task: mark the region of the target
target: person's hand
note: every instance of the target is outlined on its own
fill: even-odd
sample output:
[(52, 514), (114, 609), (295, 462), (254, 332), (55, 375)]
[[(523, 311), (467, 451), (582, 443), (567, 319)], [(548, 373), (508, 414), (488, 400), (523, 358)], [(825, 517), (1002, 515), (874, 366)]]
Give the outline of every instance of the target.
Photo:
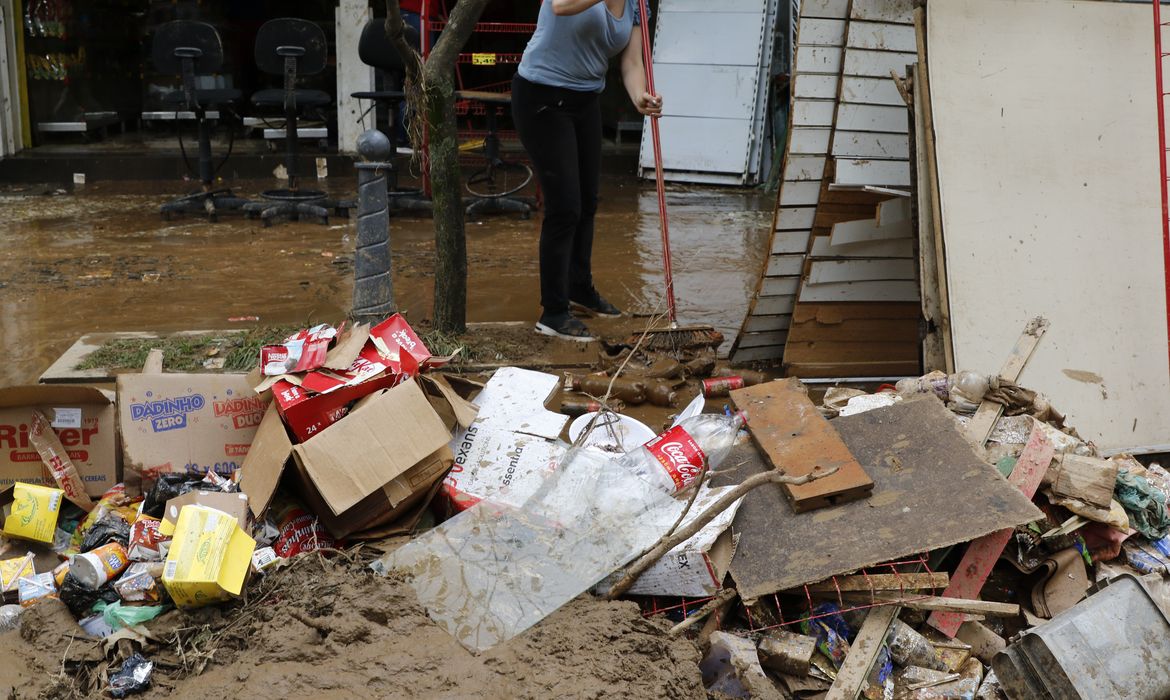
[(662, 112), (662, 100), (661, 96), (656, 96), (644, 91), (634, 105), (640, 114), (647, 116), (660, 116)]

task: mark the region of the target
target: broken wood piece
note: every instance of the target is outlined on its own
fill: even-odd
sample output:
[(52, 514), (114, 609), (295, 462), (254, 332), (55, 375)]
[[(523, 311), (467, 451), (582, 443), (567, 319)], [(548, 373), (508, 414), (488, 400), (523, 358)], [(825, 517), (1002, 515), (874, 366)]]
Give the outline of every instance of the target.
[(871, 668), (885, 642), (887, 632), (896, 619), (900, 609), (896, 606), (890, 606), (870, 609), (833, 683), (824, 700), (855, 700), (862, 689)]
[(809, 674), (813, 656), (816, 651), (817, 638), (780, 630), (772, 630), (765, 633), (758, 643), (758, 653), (763, 667), (780, 673), (803, 678)]
[[(909, 609), (927, 611), (941, 611), (972, 615), (978, 615), (992, 617), (1015, 617), (1021, 614), (1020, 606), (1016, 604), (977, 600), (957, 599), (937, 596), (918, 598), (894, 598), (876, 597), (873, 602), (880, 605), (898, 605)], [(845, 598), (846, 602), (861, 602), (869, 600), (855, 594), (849, 594)]]
[(1061, 497), (1078, 499), (1088, 504), (1105, 509), (1110, 508), (1119, 467), (1118, 462), (1072, 454), (1066, 454), (1050, 467), (1048, 478), (1051, 479), (1053, 493)]
[(142, 369), (142, 374), (159, 374), (163, 373), (164, 359), (164, 353), (162, 349), (158, 348), (153, 348), (149, 350)]
[[(1017, 382), (1026, 364), (1049, 326), (1049, 322), (1041, 317), (1036, 317), (1029, 322), (1000, 370), (999, 377), (1013, 382)], [(983, 447), (1003, 412), (1003, 405), (984, 400), (981, 404), (967, 426), (967, 438), (978, 448)]]
[[(949, 585), (942, 595), (949, 598), (972, 599), (977, 597), (996, 562), (1012, 535), (1013, 529), (1003, 529), (980, 538), (970, 543)], [(1042, 424), (1038, 422), (1034, 425), (1028, 441), (1008, 479), (1022, 494), (1030, 499), (1035, 494), (1054, 456), (1055, 448), (1046, 435)], [(936, 611), (928, 619), (928, 624), (952, 639), (964, 620), (960, 613)]]
[(810, 593), (837, 592), (911, 591), (925, 589), (944, 589), (949, 585), (950, 577), (946, 572), (931, 573), (883, 574), (842, 576), (806, 586)]
[(698, 610), (677, 624), (668, 631), (668, 636), (678, 636), (690, 627), (703, 620), (718, 609), (724, 607), (735, 599), (738, 594), (735, 588), (725, 588)]
[(816, 470), (833, 470), (836, 474), (809, 484), (785, 484), (785, 493), (794, 511), (798, 513), (860, 499), (869, 495), (873, 488), (873, 482), (842, 441), (836, 430), (818, 411), (808, 396), (806, 387), (797, 378), (789, 378), (731, 391), (731, 397), (737, 407), (749, 415), (748, 429), (757, 446), (775, 468), (797, 477), (812, 473)]

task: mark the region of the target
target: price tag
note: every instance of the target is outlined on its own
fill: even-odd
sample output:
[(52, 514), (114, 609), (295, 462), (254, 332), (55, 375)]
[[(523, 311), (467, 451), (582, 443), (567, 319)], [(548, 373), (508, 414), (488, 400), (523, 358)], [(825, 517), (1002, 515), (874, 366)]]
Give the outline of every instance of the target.
[(78, 428), (82, 428), (82, 410), (79, 408), (54, 408), (54, 417), (51, 423), (52, 427), (57, 429)]
[(497, 57), (495, 53), (472, 53), (472, 65), (492, 66), (496, 65)]

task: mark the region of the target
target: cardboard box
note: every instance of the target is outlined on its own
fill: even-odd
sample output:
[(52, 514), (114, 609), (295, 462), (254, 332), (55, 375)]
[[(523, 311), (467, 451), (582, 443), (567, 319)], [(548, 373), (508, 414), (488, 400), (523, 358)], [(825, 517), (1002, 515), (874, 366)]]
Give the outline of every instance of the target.
[(456, 462), (442, 485), (449, 512), (461, 512), (486, 498), (519, 508), (558, 467), (567, 447), (559, 438), (569, 417), (547, 410), (546, 404), (558, 390), (560, 379), (555, 375), (512, 367), (498, 369), (474, 401), (479, 413), (474, 422), (456, 435), (450, 445)]
[(18, 482), (13, 486), (11, 510), (4, 521), (3, 534), (8, 537), (46, 543), (53, 543), (61, 506), (64, 499), (64, 492), (60, 489)]
[(302, 496), (333, 535), (340, 537), (391, 522), (409, 513), (450, 467), (450, 426), (442, 416), (474, 416), (474, 410), (452, 391), (448, 396), (437, 390), (429, 399), (416, 380), (411, 379), (393, 388), (378, 392), (362, 400), (348, 415), (306, 443), (293, 445), (275, 408), (268, 410), (242, 470), (241, 489), (248, 494), (253, 514), (258, 518), (269, 504), (287, 464), (292, 457), (294, 480)]
[(210, 469), (228, 478), (242, 465), (266, 409), (266, 400), (256, 395), (243, 375), (161, 374), (123, 374), (118, 377), (118, 424), (124, 451), (125, 480), (128, 494), (136, 495), (140, 489), (153, 483), (159, 473), (180, 472), (201, 475)]
[(176, 527), (175, 536), (164, 566), (163, 583), (176, 605), (187, 608), (197, 607), (229, 599), (241, 593), (250, 568), (251, 559), (256, 543), (238, 524), (235, 517), (215, 509), (192, 504), (181, 509)]
[(215, 491), (192, 491), (171, 499), (165, 505), (163, 517), (158, 527), (158, 533), (163, 537), (173, 537), (179, 517), (184, 506), (196, 505), (213, 508), (234, 517), (242, 530), (250, 531), (251, 515), (248, 504), (248, 499), (245, 493), (227, 493)]
[(45, 471), (41, 456), (29, 440), (28, 433), (33, 410), (38, 410), (48, 417), (57, 436), (81, 477), (87, 494), (95, 499), (120, 481), (116, 448), (116, 414), (112, 395), (92, 387), (56, 385), (39, 385), (6, 388), (0, 391), (0, 490), (18, 481), (31, 484), (53, 486), (57, 485)]
[(405, 378), (400, 375), (385, 375), (356, 385), (344, 386), (323, 394), (313, 394), (303, 388), (282, 380), (276, 383), (272, 388), (273, 399), (281, 415), (299, 442), (305, 442), (339, 420), (347, 414), (351, 403), (377, 391), (393, 387)]

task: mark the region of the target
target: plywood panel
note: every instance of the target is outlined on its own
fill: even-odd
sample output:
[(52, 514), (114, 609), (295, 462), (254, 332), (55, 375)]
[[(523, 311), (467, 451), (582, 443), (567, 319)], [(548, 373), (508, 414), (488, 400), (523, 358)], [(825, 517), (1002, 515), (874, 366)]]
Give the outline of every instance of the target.
[(794, 254), (805, 253), (808, 249), (808, 243), (811, 233), (807, 230), (800, 230), (798, 231), (776, 231), (774, 235), (770, 252), (774, 254), (780, 254), (785, 253)]
[(909, 140), (906, 135), (898, 134), (889, 134), (846, 131), (837, 131), (834, 137), (832, 147), (832, 155), (836, 157), (857, 158), (898, 159), (908, 158), (909, 152)]
[(811, 247), (810, 255), (816, 257), (877, 257), (910, 258), (914, 253), (913, 240), (908, 238), (888, 240), (868, 241), (844, 245), (833, 245), (829, 236), (816, 236)]
[(766, 276), (778, 276), (799, 275), (803, 267), (804, 255), (772, 255), (769, 259), (766, 271)]
[(801, 18), (810, 17), (833, 18), (846, 18), (849, 14), (849, 0), (803, 0), (800, 4), (800, 14)]
[(888, 75), (876, 78), (856, 77), (846, 76), (843, 80), (841, 91), (841, 97), (844, 102), (867, 104), (877, 104), (893, 106), (904, 106), (905, 102), (898, 91), (892, 79)]
[(865, 105), (841, 104), (839, 108), (835, 127), (842, 130), (880, 132), (904, 134), (908, 133), (909, 111), (904, 107)]
[(881, 50), (903, 52), (916, 52), (916, 40), (914, 28), (910, 25), (854, 21), (849, 23), (848, 34), (848, 46), (868, 50)]
[(891, 69), (901, 76), (905, 75), (907, 65), (915, 63), (917, 59), (915, 53), (881, 51), (849, 50), (845, 54), (843, 71), (845, 75), (889, 78)]
[(910, 171), (908, 162), (904, 160), (848, 159), (837, 160), (835, 182), (842, 185), (853, 186), (876, 185), (883, 186), (910, 187)]
[(823, 45), (832, 46), (843, 46), (845, 42), (845, 34), (846, 22), (842, 19), (818, 19), (808, 18), (800, 21), (797, 39), (797, 43), (801, 46)]
[(786, 182), (782, 184), (780, 195), (780, 206), (788, 206), (813, 205), (817, 204), (820, 191), (820, 183), (809, 181), (803, 182)]
[(793, 96), (798, 99), (837, 99), (840, 78), (835, 75), (805, 74), (799, 74), (794, 77)]
[(785, 160), (784, 171), (784, 180), (789, 181), (822, 180), (827, 158), (823, 156), (809, 156), (791, 155)]
[(863, 281), (823, 284), (804, 284), (800, 290), (799, 299), (800, 303), (873, 301), (877, 302), (902, 301), (917, 301), (919, 297), (916, 283), (912, 281)]
[[(1170, 373), (1167, 362), (1166, 279), (1162, 255), (1156, 103), (1150, 45), (1150, 5), (1100, 2), (955, 0), (931, 4), (928, 16), (929, 64), (956, 367), (994, 373), (1030, 317), (1042, 314), (1052, 322), (1020, 382), (1044, 392), (1084, 437), (1109, 450), (1165, 443), (1170, 413)], [(1078, 86), (1093, 85), (1089, 101)], [(1044, 36), (1043, 52), (1035, 49), (1039, 36)]]
[(824, 284), (840, 282), (875, 280), (915, 280), (915, 263), (909, 259), (859, 259), (840, 261), (817, 261), (812, 263), (808, 277), (808, 284)]
[[(789, 142), (789, 153), (798, 155), (809, 154), (814, 155), (818, 154), (823, 155), (828, 153), (832, 132), (830, 128), (798, 127), (792, 129)], [(695, 146), (706, 146), (706, 140), (702, 139), (700, 144)]]
[(765, 278), (761, 290), (761, 298), (768, 296), (776, 296), (795, 295), (798, 291), (800, 279), (797, 275), (788, 277), (773, 277)]
[(802, 73), (815, 73), (840, 75), (842, 66), (843, 50), (839, 48), (819, 47), (805, 47), (801, 46), (796, 49), (795, 66), (795, 72)]
[(914, 0), (854, 0), (852, 7), (851, 18), (857, 20), (865, 20), (887, 22), (894, 22), (908, 24), (912, 22), (912, 16)]
[(792, 107), (792, 126), (813, 126), (832, 127), (834, 123), (834, 116), (837, 105), (836, 101), (828, 100), (796, 100)]

